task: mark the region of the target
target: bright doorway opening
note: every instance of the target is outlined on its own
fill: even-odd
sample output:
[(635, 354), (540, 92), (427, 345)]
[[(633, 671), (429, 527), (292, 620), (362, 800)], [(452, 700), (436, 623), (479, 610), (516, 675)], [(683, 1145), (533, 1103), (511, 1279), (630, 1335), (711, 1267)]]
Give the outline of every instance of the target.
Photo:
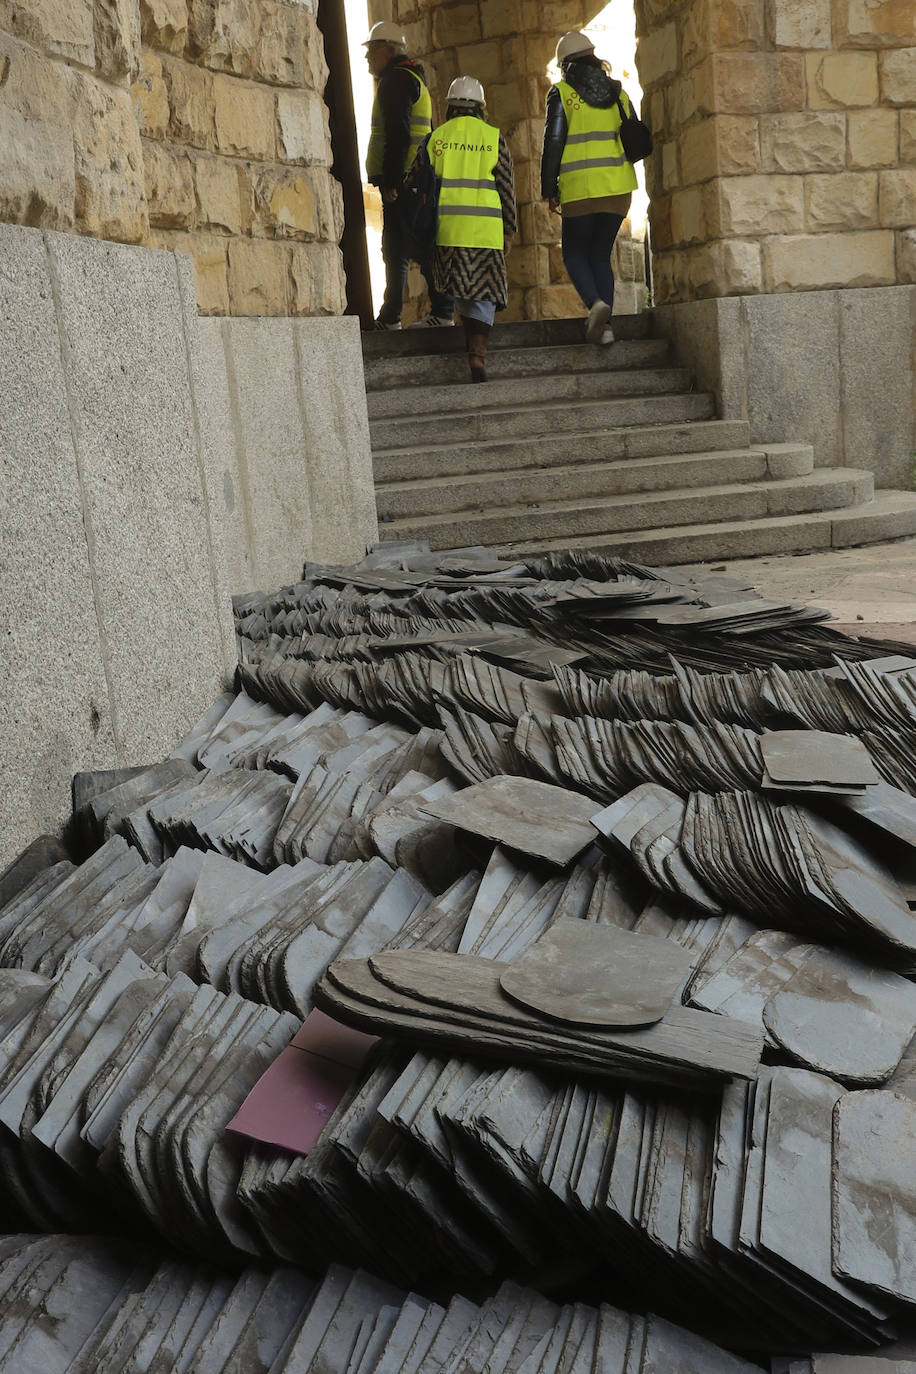
[(377, 188), (368, 185), (365, 180), (365, 165), (370, 129), (374, 84), (367, 67), (363, 43), (370, 27), (365, 0), (345, 0), (345, 9), (353, 93), (353, 100), (366, 222), (366, 237), (371, 287), (375, 313), (377, 314), (384, 293), (385, 275), (381, 246), (382, 209), (380, 193)]
[[(611, 0), (590, 23), (582, 29), (595, 45), (596, 55), (609, 63), (613, 77), (621, 82), (635, 109), (639, 110), (642, 100), (642, 90), (639, 84), (635, 58), (636, 47), (635, 10), (633, 4), (620, 4), (618, 0)], [(644, 239), (648, 213), (648, 197), (645, 186), (644, 165), (640, 163), (635, 166), (639, 188), (633, 195), (630, 218), (634, 238)], [(547, 69), (548, 79), (553, 83), (559, 80), (560, 72), (552, 62)]]
[[(355, 121), (366, 228), (366, 240), (372, 297), (376, 314), (384, 295), (385, 274), (381, 248), (382, 210), (380, 192), (365, 182), (365, 162), (369, 137), (374, 86), (366, 64), (363, 42), (370, 28), (366, 0), (344, 0)], [(634, 6), (611, 0), (583, 30), (594, 42), (597, 54), (608, 62), (613, 76), (621, 82), (637, 110), (642, 98), (635, 62), (636, 40)], [(646, 238), (648, 205), (643, 164), (636, 168), (639, 187), (633, 196), (630, 217), (632, 235), (638, 251), (643, 250)], [(544, 73), (552, 83), (559, 78), (559, 71), (551, 64)], [(445, 112), (434, 108), (434, 117)]]

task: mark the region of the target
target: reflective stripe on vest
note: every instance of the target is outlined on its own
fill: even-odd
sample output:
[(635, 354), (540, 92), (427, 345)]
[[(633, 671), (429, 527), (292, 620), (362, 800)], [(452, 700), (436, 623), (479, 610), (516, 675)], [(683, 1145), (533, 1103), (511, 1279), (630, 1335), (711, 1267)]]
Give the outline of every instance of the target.
[(437, 244), (445, 246), (473, 247), (503, 249), (504, 243), (501, 202), (493, 174), (499, 155), (499, 130), (472, 116), (459, 116), (438, 127), (431, 136), (428, 149), (439, 184)]
[(559, 195), (561, 203), (624, 194), (637, 188), (637, 182), (633, 166), (627, 161), (619, 137), (621, 118), (620, 110), (616, 103), (611, 108), (600, 108), (588, 105), (568, 82), (561, 81), (557, 87), (561, 97), (567, 122), (567, 136), (559, 171)]
[[(407, 171), (413, 161), (419, 146), (430, 132), (432, 125), (432, 108), (429, 90), (414, 68), (406, 67), (419, 83), (420, 91), (417, 99), (412, 106), (410, 128), (410, 143), (407, 151), (403, 171)], [(367, 178), (371, 179), (381, 176), (383, 171), (385, 139), (383, 118), (378, 97), (377, 82), (371, 116), (371, 129), (366, 161)]]

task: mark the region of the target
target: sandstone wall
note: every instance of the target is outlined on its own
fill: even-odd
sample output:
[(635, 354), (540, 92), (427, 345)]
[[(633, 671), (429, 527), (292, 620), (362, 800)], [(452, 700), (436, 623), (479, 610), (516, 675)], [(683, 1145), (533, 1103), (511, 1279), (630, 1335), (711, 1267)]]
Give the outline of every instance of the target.
[(639, 74), (646, 95), (643, 108), (659, 144), (648, 168), (656, 302), (787, 291), (880, 286), (916, 281), (916, 0), (636, 0)]
[[(583, 314), (582, 305), (564, 270), (559, 249), (560, 221), (540, 198), (540, 167), (546, 95), (549, 85), (545, 70), (553, 58), (558, 37), (569, 28), (581, 27), (592, 21), (602, 6), (579, 0), (543, 4), (533, 0), (380, 0), (369, 0), (370, 22), (390, 18), (402, 25), (410, 53), (424, 62), (432, 96), (434, 121), (445, 116), (444, 98), (452, 78), (466, 73), (477, 77), (486, 89), (488, 116), (506, 136), (514, 160), (520, 231), (509, 259), (510, 305), (497, 320), (563, 318)], [(619, 287), (615, 310), (633, 312), (646, 305), (643, 241), (634, 241), (627, 220), (615, 250), (614, 265)], [(421, 309), (422, 277), (413, 268), (408, 280), (410, 306), (404, 310), (405, 321)]]
[(343, 213), (340, 186), (330, 173), (331, 151), (323, 93), (328, 73), (316, 20), (317, 0), (28, 0), (0, 0), (0, 221), (187, 251), (194, 263), (198, 306), (203, 313), (243, 315), (313, 315), (338, 313), (344, 308), (344, 280), (339, 247)]

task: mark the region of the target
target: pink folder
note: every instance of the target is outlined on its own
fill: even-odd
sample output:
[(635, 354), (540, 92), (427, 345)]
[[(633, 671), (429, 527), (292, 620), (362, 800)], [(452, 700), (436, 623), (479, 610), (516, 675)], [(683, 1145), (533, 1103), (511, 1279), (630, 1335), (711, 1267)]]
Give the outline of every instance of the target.
[(259, 1079), (226, 1129), (255, 1141), (282, 1147), (303, 1155), (311, 1150), (378, 1037), (346, 1027), (316, 1009), (308, 1017), (289, 1045)]

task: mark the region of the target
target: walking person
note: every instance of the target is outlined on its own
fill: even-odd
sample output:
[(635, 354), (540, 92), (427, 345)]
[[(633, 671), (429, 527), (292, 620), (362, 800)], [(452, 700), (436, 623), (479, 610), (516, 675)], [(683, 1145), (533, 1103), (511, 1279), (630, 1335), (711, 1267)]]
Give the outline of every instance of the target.
[[(383, 215), (382, 250), (386, 273), (386, 287), (375, 329), (401, 329), (401, 316), (409, 259), (408, 242), (397, 198), (403, 181), (420, 143), (428, 136), (432, 126), (431, 100), (422, 65), (406, 54), (406, 39), (396, 24), (380, 20), (372, 28), (364, 43), (369, 70), (376, 83), (366, 164), (367, 180), (381, 190)], [(433, 289), (429, 260), (419, 263), (429, 290), (430, 314), (419, 323), (428, 326), (453, 326), (454, 305), (450, 296)]]
[(487, 381), (485, 361), (488, 339), (497, 309), (504, 309), (508, 301), (506, 260), (517, 225), (513, 162), (504, 136), (486, 121), (484, 89), (479, 81), (469, 76), (455, 78), (448, 89), (446, 121), (432, 132), (427, 149), (438, 184), (438, 220), (432, 278), (437, 290), (452, 294), (464, 329), (472, 381)]
[(610, 77), (608, 65), (598, 58), (587, 35), (573, 30), (561, 38), (555, 51), (562, 79), (548, 91), (540, 190), (553, 212), (562, 214), (562, 257), (567, 273), (588, 311), (586, 337), (590, 343), (612, 344), (615, 338), (608, 322), (613, 309), (614, 287), (611, 254), (620, 226), (629, 212), (632, 191), (638, 187), (634, 167), (626, 158), (620, 137), (621, 120), (632, 111), (620, 82)]

